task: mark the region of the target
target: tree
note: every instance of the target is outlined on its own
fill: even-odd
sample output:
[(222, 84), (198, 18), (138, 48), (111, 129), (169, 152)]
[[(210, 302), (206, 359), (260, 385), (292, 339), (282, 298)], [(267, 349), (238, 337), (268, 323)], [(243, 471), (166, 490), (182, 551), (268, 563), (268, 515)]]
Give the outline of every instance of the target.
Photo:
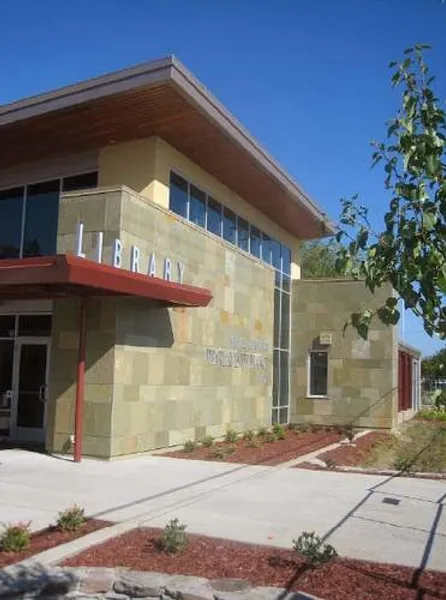
[(351, 321), (362, 337), (366, 337), (371, 319), (376, 316), (387, 324), (396, 324), (399, 320), (398, 299), (402, 299), (406, 308), (422, 319), (427, 334), (446, 338), (446, 309), (444, 298), (446, 291), (446, 124), (445, 113), (431, 87), (434, 80), (424, 59), (425, 44), (406, 49), (402, 63), (389, 63), (393, 72), (391, 80), (393, 87), (403, 87), (402, 104), (396, 117), (389, 123), (386, 142), (374, 143), (375, 150), (372, 156), (373, 167), (380, 162), (384, 165), (385, 177), (384, 185), (390, 197), (382, 231), (374, 231), (368, 217), (368, 208), (357, 204), (357, 197), (342, 200), (342, 210), (337, 240), (342, 243), (338, 253), (338, 266), (356, 279), (364, 278), (366, 287), (372, 291), (386, 282), (391, 282), (397, 297), (389, 297), (384, 305), (375, 310), (368, 309), (359, 314), (352, 315)]
[(324, 242), (316, 241), (306, 242), (302, 245), (300, 257), (301, 261), (302, 277), (307, 279), (343, 277), (345, 273), (337, 264), (337, 245), (332, 239), (328, 242)]
[(422, 377), (429, 379), (441, 379), (446, 377), (446, 347), (441, 349), (431, 356), (427, 357), (422, 360), (421, 367)]

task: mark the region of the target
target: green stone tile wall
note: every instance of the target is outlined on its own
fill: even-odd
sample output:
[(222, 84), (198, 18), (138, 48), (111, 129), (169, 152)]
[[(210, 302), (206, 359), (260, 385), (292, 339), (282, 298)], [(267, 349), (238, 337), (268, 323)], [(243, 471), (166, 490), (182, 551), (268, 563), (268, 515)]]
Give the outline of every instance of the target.
[[(268, 425), (271, 421), (273, 280), (272, 269), (126, 188), (110, 188), (81, 193), (64, 194), (60, 206), (58, 252), (70, 252), (74, 248), (76, 224), (81, 221), (85, 223), (84, 250), (89, 258), (95, 255), (95, 231), (104, 231), (104, 262), (110, 263), (113, 240), (118, 237), (123, 245), (123, 268), (130, 268), (130, 246), (137, 245), (141, 254), (140, 270), (146, 273), (150, 254), (155, 252), (157, 275), (162, 277), (164, 259), (168, 257), (172, 263), (172, 280), (178, 280), (177, 262), (185, 263), (184, 283), (209, 288), (215, 296), (207, 308), (164, 308), (140, 299), (96, 299), (91, 301), (88, 312), (86, 403), (84, 441), (86, 454), (106, 458), (180, 444), (189, 439), (198, 440), (207, 434), (220, 436), (230, 427), (240, 430)], [(67, 450), (73, 429), (78, 308), (74, 300), (55, 301), (51, 364), (48, 445), (52, 451)], [(233, 365), (236, 340), (240, 345), (244, 366)], [(256, 341), (267, 343), (268, 350), (242, 346)]]
[[(293, 282), (292, 327), (292, 371), (291, 421), (324, 424), (352, 424), (358, 427), (391, 428), (397, 423), (397, 331), (395, 327), (386, 327), (377, 319), (373, 320), (367, 341), (362, 340), (352, 327), (347, 328), (344, 334), (344, 326), (353, 312), (380, 305), (392, 292), (390, 286), (378, 290), (374, 296), (366, 290), (363, 282), (347, 280), (302, 280)], [(319, 336), (321, 332), (332, 333), (332, 344), (328, 347), (328, 398), (309, 398), (307, 393), (308, 379), (308, 350), (319, 348)]]

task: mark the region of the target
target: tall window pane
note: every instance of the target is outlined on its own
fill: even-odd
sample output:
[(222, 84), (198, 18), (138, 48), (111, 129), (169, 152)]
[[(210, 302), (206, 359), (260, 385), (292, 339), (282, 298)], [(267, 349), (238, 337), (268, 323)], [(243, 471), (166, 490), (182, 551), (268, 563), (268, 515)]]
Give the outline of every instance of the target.
[(282, 246), (282, 269), (285, 274), (290, 275), (291, 273), (291, 251), (288, 247), (284, 246)]
[(205, 223), (206, 203), (206, 197), (205, 193), (193, 185), (190, 185), (190, 196), (189, 200), (190, 204), (189, 211), (189, 220), (198, 225), (204, 227)]
[(17, 188), (0, 192), (0, 259), (14, 258), (18, 258), (20, 253), (22, 222), (24, 188)]
[(281, 295), (282, 302), (281, 303), (281, 322), (280, 343), (280, 347), (285, 349), (289, 349), (290, 323), (290, 295), (286, 293), (282, 292)]
[(261, 258), (261, 235), (260, 230), (255, 227), (251, 226), (250, 231), (250, 253), (258, 258)]
[(222, 234), (222, 208), (221, 204), (216, 201), (212, 198), (208, 196), (207, 215), (207, 230), (216, 235), (221, 236)]
[(223, 236), (225, 240), (234, 244), (236, 243), (236, 217), (234, 213), (228, 209), (224, 207), (223, 216)]
[(280, 243), (275, 240), (271, 240), (271, 258), (272, 264), (276, 270), (281, 270), (281, 247)]
[(328, 356), (327, 352), (311, 351), (309, 357), (310, 364), (309, 373), (309, 396), (326, 396), (328, 391)]
[(262, 260), (270, 265), (272, 261), (272, 241), (270, 237), (265, 234), (262, 234)]
[(248, 222), (243, 219), (239, 217), (237, 221), (237, 233), (238, 231), (237, 239), (238, 245), (242, 250), (249, 251), (249, 226)]
[(25, 231), (23, 251), (23, 256), (36, 256), (51, 255), (56, 253), (58, 220), (59, 194), (59, 179), (54, 181), (46, 182), (28, 186), (27, 190), (25, 224)]
[(187, 218), (188, 194), (188, 183), (181, 177), (171, 172), (170, 179), (170, 195), (169, 204), (170, 210), (183, 217)]

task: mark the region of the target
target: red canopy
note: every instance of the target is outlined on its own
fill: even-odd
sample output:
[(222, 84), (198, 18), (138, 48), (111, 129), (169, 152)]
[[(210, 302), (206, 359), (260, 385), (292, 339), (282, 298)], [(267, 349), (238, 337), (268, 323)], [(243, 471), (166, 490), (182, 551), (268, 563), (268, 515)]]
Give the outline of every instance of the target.
[(0, 260), (0, 299), (29, 299), (100, 296), (133, 296), (156, 300), (164, 306), (179, 306), (190, 307), (207, 306), (212, 298), (211, 292), (205, 289), (164, 280), (98, 263), (71, 255), (58, 255), (54, 256)]

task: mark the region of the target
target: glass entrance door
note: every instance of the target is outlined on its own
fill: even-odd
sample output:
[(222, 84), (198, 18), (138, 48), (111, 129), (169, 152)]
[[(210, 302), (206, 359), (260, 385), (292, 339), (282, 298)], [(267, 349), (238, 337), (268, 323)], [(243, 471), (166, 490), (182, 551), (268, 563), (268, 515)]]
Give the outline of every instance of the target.
[(46, 411), (49, 355), (49, 340), (40, 338), (16, 339), (13, 381), (13, 401), (11, 415), (11, 437), (19, 440), (43, 442), (45, 438), (45, 415)]

